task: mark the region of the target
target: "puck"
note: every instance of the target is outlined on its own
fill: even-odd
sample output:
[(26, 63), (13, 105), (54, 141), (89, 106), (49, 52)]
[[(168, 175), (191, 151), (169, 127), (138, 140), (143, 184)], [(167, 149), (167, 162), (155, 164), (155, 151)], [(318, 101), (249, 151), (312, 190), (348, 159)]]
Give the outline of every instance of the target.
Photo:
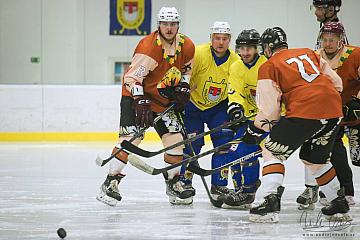
[(64, 228), (59, 228), (57, 231), (58, 236), (63, 239), (64, 238), (65, 238), (67, 234)]

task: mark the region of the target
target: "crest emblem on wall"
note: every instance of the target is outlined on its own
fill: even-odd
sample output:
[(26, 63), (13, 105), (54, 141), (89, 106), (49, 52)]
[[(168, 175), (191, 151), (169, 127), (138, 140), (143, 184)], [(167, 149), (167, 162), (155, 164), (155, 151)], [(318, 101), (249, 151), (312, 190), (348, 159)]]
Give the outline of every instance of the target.
[(151, 0), (110, 0), (110, 35), (145, 35), (149, 34), (150, 30), (151, 16)]

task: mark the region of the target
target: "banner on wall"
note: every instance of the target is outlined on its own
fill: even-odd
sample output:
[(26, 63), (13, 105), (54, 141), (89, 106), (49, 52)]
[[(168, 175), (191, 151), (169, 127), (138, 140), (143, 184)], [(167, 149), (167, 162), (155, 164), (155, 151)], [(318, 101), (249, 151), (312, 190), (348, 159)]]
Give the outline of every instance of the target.
[(151, 30), (151, 0), (110, 0), (110, 35), (148, 35)]

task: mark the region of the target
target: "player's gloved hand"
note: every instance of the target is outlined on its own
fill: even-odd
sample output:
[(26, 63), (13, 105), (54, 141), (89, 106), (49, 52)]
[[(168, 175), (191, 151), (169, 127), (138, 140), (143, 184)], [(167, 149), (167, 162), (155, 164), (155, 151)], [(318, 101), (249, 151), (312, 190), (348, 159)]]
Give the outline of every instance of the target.
[(186, 103), (188, 103), (190, 99), (190, 86), (188, 83), (184, 82), (180, 82), (175, 88), (174, 93), (174, 100), (176, 104), (176, 107), (175, 105), (176, 110), (180, 111), (184, 110)]
[(228, 106), (228, 108), (227, 112), (231, 121), (239, 120), (240, 119), (244, 117), (244, 110), (241, 104), (233, 102)]
[(143, 128), (147, 128), (151, 126), (153, 126), (153, 114), (151, 108), (151, 102), (147, 97), (143, 96), (140, 96), (135, 98), (133, 104), (133, 108), (135, 112), (135, 125)]
[(343, 109), (344, 117), (344, 121), (348, 122), (358, 120), (356, 119), (360, 118), (360, 99), (357, 99), (359, 98), (353, 96), (349, 103), (346, 104)]
[(231, 122), (232, 121), (236, 121), (242, 119), (244, 120), (236, 124), (231, 126), (231, 129), (235, 132), (237, 132), (239, 128), (246, 124), (246, 118), (244, 118), (244, 110), (241, 104), (233, 102), (228, 106), (227, 114), (228, 113)]
[(254, 122), (251, 122), (246, 130), (242, 139), (243, 142), (250, 145), (260, 144), (261, 140), (263, 139), (263, 135), (266, 133), (264, 130), (257, 128), (254, 124)]

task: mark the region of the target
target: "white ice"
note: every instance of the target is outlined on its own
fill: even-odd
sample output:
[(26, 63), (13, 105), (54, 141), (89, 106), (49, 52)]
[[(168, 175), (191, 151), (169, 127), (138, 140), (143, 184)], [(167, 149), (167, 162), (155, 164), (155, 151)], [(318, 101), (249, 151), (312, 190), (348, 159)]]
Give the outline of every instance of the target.
[[(197, 193), (192, 206), (174, 206), (169, 204), (165, 191), (165, 185), (162, 175), (152, 176), (138, 170), (129, 165), (125, 170), (126, 176), (121, 183), (120, 188), (123, 199), (116, 207), (111, 207), (99, 202), (95, 198), (106, 175), (108, 167), (99, 168), (94, 162), (98, 154), (103, 157), (109, 156), (113, 143), (107, 142), (93, 143), (60, 143), (42, 142), (30, 143), (2, 142), (0, 148), (0, 239), (58, 239), (56, 231), (60, 226), (67, 230), (67, 239), (102, 239), (106, 240), (117, 239), (359, 239), (360, 197), (356, 206), (350, 209), (354, 220), (343, 228), (336, 227), (324, 232), (307, 232), (300, 223), (301, 212), (297, 210), (295, 199), (304, 189), (304, 173), (302, 165), (295, 154), (286, 162), (285, 191), (283, 197), (279, 224), (256, 224), (248, 221), (248, 211), (218, 209), (211, 206), (199, 177), (193, 178)], [(352, 167), (354, 176), (355, 196), (360, 196), (360, 168)], [(160, 144), (147, 142), (141, 146), (147, 150), (161, 149)], [(316, 209), (306, 218), (315, 222), (321, 206), (316, 204)], [(149, 160), (150, 164), (159, 167), (163, 165), (161, 156)], [(204, 158), (199, 161), (202, 167), (209, 168), (210, 158)], [(321, 215), (321, 225), (329, 224)], [(206, 178), (209, 186), (211, 178)]]

